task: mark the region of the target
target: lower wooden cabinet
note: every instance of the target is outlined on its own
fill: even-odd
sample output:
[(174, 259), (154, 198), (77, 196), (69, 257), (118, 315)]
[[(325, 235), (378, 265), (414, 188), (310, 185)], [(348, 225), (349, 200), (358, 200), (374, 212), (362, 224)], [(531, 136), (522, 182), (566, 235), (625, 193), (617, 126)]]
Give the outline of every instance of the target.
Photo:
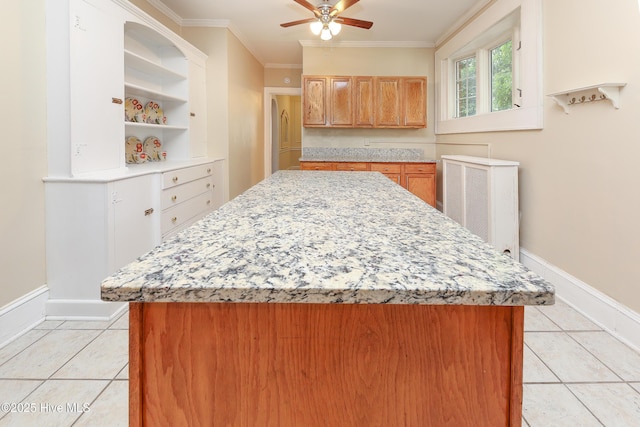
[(333, 162), (311, 161), (300, 161), (301, 170), (349, 171), (376, 171), (382, 173), (389, 178), (423, 200), (432, 206), (436, 208), (436, 165), (434, 162), (422, 163), (413, 163), (359, 162)]

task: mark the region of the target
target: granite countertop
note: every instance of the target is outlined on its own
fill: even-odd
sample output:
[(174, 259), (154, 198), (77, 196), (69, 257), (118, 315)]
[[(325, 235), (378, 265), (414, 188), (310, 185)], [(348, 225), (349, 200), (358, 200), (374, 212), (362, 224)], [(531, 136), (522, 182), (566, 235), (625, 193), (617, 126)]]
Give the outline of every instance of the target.
[(436, 160), (425, 157), (422, 149), (390, 148), (342, 148), (320, 147), (305, 147), (299, 160), (304, 161), (343, 162), (375, 162), (390, 163), (394, 162), (417, 163), (434, 163)]
[(510, 305), (545, 305), (554, 303), (554, 289), (549, 283), (506, 255), (502, 255), (480, 239), (381, 174), (373, 172), (280, 171), (226, 204), (192, 226), (104, 280), (101, 287), (103, 301), (183, 302), (241, 302)]

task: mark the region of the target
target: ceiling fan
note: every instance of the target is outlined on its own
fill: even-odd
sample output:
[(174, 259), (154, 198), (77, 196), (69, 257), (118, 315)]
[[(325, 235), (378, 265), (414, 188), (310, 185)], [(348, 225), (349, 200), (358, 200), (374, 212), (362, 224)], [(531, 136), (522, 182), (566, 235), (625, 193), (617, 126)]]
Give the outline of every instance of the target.
[(360, 0), (341, 0), (331, 6), (330, 0), (322, 0), (322, 4), (315, 6), (305, 0), (293, 0), (297, 3), (313, 12), (316, 17), (281, 24), (282, 27), (287, 27), (309, 23), (311, 24), (311, 30), (314, 34), (319, 35), (324, 40), (329, 40), (340, 32), (341, 28), (341, 24), (360, 28), (369, 29), (373, 26), (373, 22), (344, 17), (340, 17), (339, 14), (359, 1)]

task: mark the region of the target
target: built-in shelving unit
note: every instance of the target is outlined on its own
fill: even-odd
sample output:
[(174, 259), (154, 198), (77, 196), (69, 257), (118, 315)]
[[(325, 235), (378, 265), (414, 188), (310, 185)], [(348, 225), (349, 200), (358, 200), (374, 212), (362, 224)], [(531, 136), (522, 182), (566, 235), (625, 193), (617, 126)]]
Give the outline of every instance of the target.
[(569, 114), (569, 106), (578, 104), (603, 100), (609, 100), (615, 109), (620, 108), (619, 101), (620, 93), (620, 89), (626, 85), (626, 83), (603, 83), (595, 85), (577, 88), (548, 95), (562, 108), (566, 114)]

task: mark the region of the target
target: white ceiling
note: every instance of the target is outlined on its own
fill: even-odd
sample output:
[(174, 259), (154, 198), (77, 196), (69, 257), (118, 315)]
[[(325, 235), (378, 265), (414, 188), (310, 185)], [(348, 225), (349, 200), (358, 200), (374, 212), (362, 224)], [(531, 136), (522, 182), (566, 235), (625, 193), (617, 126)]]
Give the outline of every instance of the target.
[[(302, 48), (300, 41), (322, 42), (311, 33), (307, 24), (282, 29), (279, 24), (313, 17), (313, 13), (292, 0), (147, 0), (182, 26), (217, 26), (228, 27), (264, 66), (302, 64)], [(485, 5), (490, 0), (361, 0), (343, 12), (341, 16), (375, 22), (370, 30), (347, 26), (331, 41), (322, 43), (327, 45), (392, 46), (432, 47), (453, 28)], [(308, 0), (313, 5), (321, 4), (323, 0)], [(333, 4), (339, 0), (329, 0)]]

